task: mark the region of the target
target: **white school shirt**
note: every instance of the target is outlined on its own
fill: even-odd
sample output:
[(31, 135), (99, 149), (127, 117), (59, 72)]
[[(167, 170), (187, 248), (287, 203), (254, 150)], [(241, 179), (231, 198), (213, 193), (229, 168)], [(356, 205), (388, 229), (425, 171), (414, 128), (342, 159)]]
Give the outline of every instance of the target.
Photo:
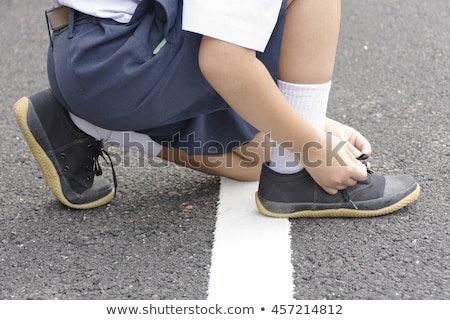
[[(183, 0), (183, 30), (197, 33), (258, 51), (264, 51), (276, 24), (281, 6), (283, 0)], [(52, 0), (55, 7), (63, 5), (70, 7), (87, 14), (102, 18), (110, 18), (122, 23), (128, 23), (140, 0)]]

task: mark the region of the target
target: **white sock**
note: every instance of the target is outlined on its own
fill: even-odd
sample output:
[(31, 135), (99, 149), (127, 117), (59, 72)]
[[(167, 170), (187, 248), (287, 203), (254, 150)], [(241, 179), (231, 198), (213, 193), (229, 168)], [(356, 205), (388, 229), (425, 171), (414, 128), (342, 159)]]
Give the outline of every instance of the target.
[(127, 149), (134, 147), (139, 151), (145, 153), (149, 156), (156, 156), (160, 153), (162, 146), (152, 140), (148, 135), (131, 131), (114, 131), (105, 129), (94, 125), (85, 120), (78, 117), (73, 114), (69, 113), (72, 120), (79, 129), (96, 139), (104, 142), (117, 143), (121, 146)]
[[(323, 84), (298, 84), (290, 83), (279, 80), (278, 87), (291, 106), (314, 127), (320, 130), (324, 130), (329, 95), (331, 87), (331, 81)], [(304, 166), (298, 157), (289, 150), (276, 143), (272, 150), (271, 159), (269, 166), (276, 172), (284, 174), (292, 174), (302, 170)]]

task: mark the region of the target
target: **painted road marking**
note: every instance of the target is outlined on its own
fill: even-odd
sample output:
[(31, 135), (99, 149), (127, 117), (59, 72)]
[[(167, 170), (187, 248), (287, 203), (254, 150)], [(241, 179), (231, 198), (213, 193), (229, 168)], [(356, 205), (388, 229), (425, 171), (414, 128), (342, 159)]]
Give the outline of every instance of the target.
[(278, 299), (282, 300), (293, 299), (294, 286), (293, 281), (293, 268), (291, 262), (290, 231), (290, 223), (288, 219), (279, 219), (267, 217), (258, 213), (254, 201), (254, 195), (258, 186), (258, 182), (240, 182), (222, 177), (213, 248), (209, 284), (208, 299)]

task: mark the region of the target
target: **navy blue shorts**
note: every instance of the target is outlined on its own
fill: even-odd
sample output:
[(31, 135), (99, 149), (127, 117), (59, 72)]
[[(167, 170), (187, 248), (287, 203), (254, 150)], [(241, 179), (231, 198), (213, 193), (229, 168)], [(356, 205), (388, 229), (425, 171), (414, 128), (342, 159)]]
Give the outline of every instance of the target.
[[(181, 30), (182, 0), (144, 0), (138, 6), (130, 22), (124, 25), (109, 19), (84, 19), (52, 33), (48, 56), (48, 74), (51, 89), (60, 102), (72, 113), (96, 125), (110, 130), (143, 132), (162, 145), (182, 149), (191, 154), (222, 154), (251, 140), (258, 131), (237, 115), (209, 84), (203, 76), (198, 65), (198, 53), (201, 35)], [(276, 82), (278, 76), (278, 63), (282, 33), (286, 11), (286, 1), (284, 1), (277, 24), (265, 52), (256, 54), (267, 68)]]

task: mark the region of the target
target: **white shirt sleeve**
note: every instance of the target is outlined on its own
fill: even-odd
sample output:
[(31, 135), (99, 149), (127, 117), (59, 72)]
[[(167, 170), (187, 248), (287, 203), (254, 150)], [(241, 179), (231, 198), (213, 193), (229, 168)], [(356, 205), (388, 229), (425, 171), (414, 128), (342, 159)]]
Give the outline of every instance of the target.
[(271, 36), (274, 28), (277, 22), (282, 0), (183, 0), (183, 30), (190, 31), (235, 44), (247, 48), (262, 52), (264, 51)]

